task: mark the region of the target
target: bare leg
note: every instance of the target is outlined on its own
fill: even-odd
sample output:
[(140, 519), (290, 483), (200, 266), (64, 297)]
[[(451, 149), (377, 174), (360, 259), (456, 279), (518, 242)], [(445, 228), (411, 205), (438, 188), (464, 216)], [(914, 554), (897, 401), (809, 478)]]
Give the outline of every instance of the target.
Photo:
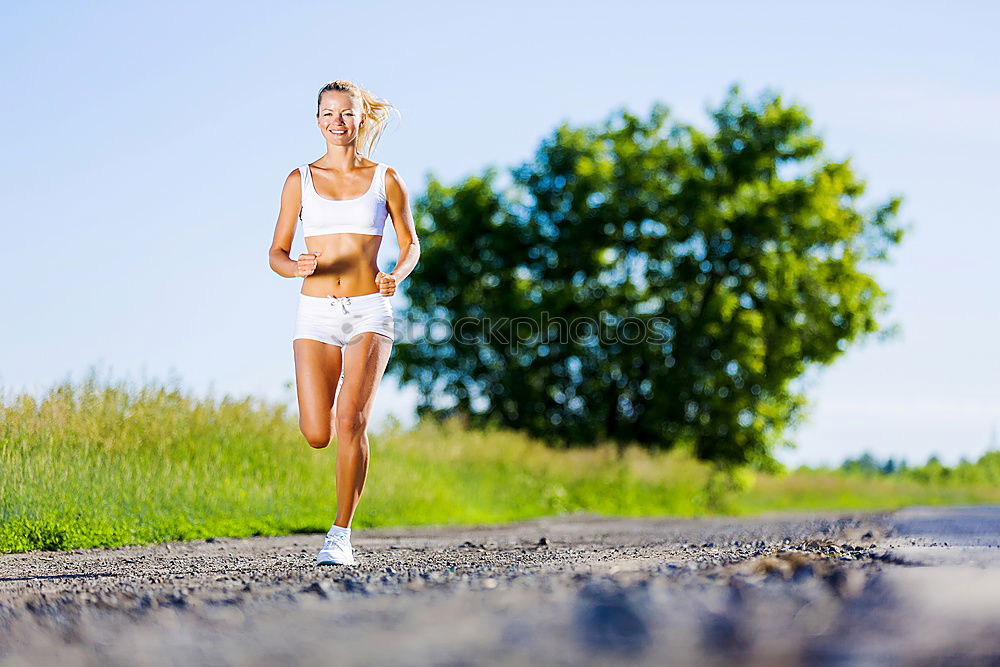
[(294, 339), (293, 344), (299, 412), (299, 426), (308, 443), (315, 448), (322, 448), (327, 446), (335, 434), (335, 421), (331, 414), (342, 369), (342, 354), (341, 347), (309, 339)]
[(337, 511), (335, 525), (349, 528), (362, 493), (368, 470), (369, 450), (367, 427), (374, 397), (388, 362), (393, 342), (389, 337), (372, 332), (364, 332), (354, 337), (344, 349), (344, 380), (336, 399), (337, 462), (336, 469)]

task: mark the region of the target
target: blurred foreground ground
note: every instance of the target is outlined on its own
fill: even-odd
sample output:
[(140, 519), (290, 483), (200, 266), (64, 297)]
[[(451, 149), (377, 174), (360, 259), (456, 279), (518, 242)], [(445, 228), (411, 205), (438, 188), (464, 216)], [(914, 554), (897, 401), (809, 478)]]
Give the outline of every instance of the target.
[(936, 663), (995, 664), (1000, 654), (1000, 506), (912, 509), (889, 513), (773, 514), (751, 519), (606, 519), (584, 514), (487, 527), (376, 529), (354, 533), (356, 567), (315, 566), (322, 535), (216, 540), (113, 549), (0, 555), (0, 665), (119, 665), (424, 664), (723, 664), (737, 660), (750, 664)]

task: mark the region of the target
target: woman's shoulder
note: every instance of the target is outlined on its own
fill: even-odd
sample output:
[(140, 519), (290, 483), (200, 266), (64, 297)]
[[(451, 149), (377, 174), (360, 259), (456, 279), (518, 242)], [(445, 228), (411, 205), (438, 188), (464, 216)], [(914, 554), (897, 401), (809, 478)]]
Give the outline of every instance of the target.
[(394, 167), (390, 165), (385, 163), (381, 163), (386, 179), (401, 180), (401, 178), (398, 172)]
[(395, 198), (407, 194), (407, 188), (405, 183), (402, 178), (393, 167), (386, 165), (383, 176), (385, 194), (387, 198)]
[(300, 166), (292, 169), (287, 175), (284, 183), (284, 187), (291, 190), (292, 189), (300, 190), (303, 184), (302, 167)]

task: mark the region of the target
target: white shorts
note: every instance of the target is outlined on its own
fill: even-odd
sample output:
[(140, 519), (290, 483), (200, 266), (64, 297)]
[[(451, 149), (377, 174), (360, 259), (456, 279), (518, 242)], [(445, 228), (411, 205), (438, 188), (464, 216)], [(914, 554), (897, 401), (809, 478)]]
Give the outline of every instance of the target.
[(300, 293), (293, 340), (301, 338), (315, 340), (342, 347), (347, 345), (351, 338), (362, 332), (376, 332), (394, 340), (394, 316), (389, 297), (383, 296), (378, 292), (363, 295), (344, 297), (316, 297)]

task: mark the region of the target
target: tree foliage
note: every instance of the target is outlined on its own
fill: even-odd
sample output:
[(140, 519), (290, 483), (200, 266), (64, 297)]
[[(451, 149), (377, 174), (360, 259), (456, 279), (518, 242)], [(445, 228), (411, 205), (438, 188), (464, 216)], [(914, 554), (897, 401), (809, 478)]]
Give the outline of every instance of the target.
[(512, 184), (500, 189), (495, 166), (450, 186), (430, 175), (425, 193), (414, 203), (423, 257), (405, 287), (413, 336), (395, 349), (389, 370), (420, 391), (419, 415), (464, 415), (471, 427), (493, 424), (522, 429), (553, 444), (637, 443), (656, 449), (688, 444), (699, 458), (727, 464), (747, 463), (774, 468), (773, 450), (801, 415), (806, 399), (793, 385), (809, 366), (829, 364), (853, 341), (881, 329), (878, 318), (888, 308), (887, 297), (869, 272), (901, 239), (904, 230), (895, 223), (900, 197), (863, 210), (858, 202), (866, 188), (849, 163), (828, 158), (805, 110), (770, 92), (748, 101), (735, 85), (712, 115), (711, 133), (672, 120), (668, 107), (656, 102), (645, 120), (621, 108), (595, 127), (560, 126), (542, 142), (533, 159), (510, 171)]

